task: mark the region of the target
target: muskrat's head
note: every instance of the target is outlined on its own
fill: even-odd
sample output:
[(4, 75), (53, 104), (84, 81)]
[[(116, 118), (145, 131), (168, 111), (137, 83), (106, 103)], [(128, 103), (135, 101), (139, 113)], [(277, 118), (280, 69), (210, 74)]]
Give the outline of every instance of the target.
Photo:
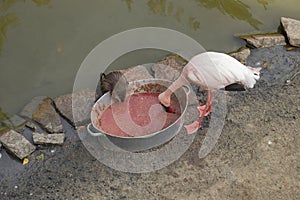
[(127, 87), (128, 86), (128, 82), (123, 74), (119, 71), (112, 71), (107, 74), (101, 73), (100, 77), (100, 81), (101, 89), (102, 93), (110, 92), (110, 93), (112, 96), (112, 100), (122, 102), (125, 100)]

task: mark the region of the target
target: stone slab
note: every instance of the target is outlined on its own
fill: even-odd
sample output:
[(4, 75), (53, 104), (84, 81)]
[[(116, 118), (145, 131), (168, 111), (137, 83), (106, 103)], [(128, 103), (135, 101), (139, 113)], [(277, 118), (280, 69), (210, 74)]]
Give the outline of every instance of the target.
[(63, 128), (59, 114), (57, 113), (55, 109), (52, 105), (52, 99), (48, 98), (47, 98), (39, 105), (39, 109), (33, 115), (33, 120), (37, 122), (42, 125), (42, 127), (51, 133), (63, 132)]
[(37, 110), (39, 106), (45, 99), (50, 98), (46, 96), (38, 96), (33, 98), (32, 98), (30, 102), (26, 105), (25, 106), (19, 114), (20, 116), (27, 117), (31, 119), (33, 118), (33, 115)]
[(34, 132), (33, 135), (33, 140), (34, 144), (56, 144), (61, 145), (63, 144), (65, 139), (65, 135), (64, 133), (50, 134), (38, 133)]
[(300, 20), (298, 20), (290, 18), (285, 17), (281, 17), (281, 23), (287, 35), (289, 42), (292, 46), (295, 46), (300, 47)]
[(172, 81), (176, 80), (179, 76), (183, 68), (187, 62), (183, 60), (176, 56), (168, 56), (163, 60), (159, 62), (154, 64), (151, 69), (154, 72), (155, 78), (162, 79), (166, 79)]
[(250, 49), (245, 47), (243, 48), (241, 48), (236, 51), (228, 53), (228, 54), (242, 63), (245, 64), (246, 59), (250, 56)]
[(10, 130), (11, 129), (4, 124), (5, 123), (0, 123), (0, 136), (6, 132)]
[(95, 98), (96, 92), (88, 88), (83, 90), (77, 91), (76, 92), (60, 96), (54, 99), (54, 102), (56, 107), (61, 114), (63, 116), (74, 126), (78, 126), (83, 125), (89, 122), (90, 122), (90, 113), (95, 101)]
[(7, 123), (5, 123), (9, 118), (9, 117), (6, 113), (2, 111), (1, 106), (0, 109), (0, 135), (10, 130), (11, 128), (10, 129), (7, 125)]
[(279, 45), (286, 45), (286, 43), (284, 35), (277, 33), (269, 33), (267, 34), (256, 34), (240, 36), (240, 38), (244, 39), (250, 46), (258, 48), (269, 47)]
[(125, 76), (127, 81), (129, 82), (137, 80), (150, 79), (154, 78), (153, 77), (144, 66), (140, 65), (133, 67), (124, 70), (120, 70), (124, 75)]
[(17, 132), (13, 130), (11, 130), (7, 132), (0, 136), (0, 141), (6, 149), (12, 153), (20, 159), (22, 159), (28, 156), (33, 152), (35, 151), (36, 147), (29, 142), (26, 138)]
[(36, 122), (41, 125), (41, 127), (50, 132), (51, 133), (55, 133), (64, 131), (63, 130), (63, 126), (62, 126), (60, 117), (53, 106), (52, 105), (53, 101), (51, 98), (44, 96), (37, 96), (39, 97), (34, 97), (23, 109), (20, 113), (20, 115), (26, 117), (30, 118)]
[(24, 127), (27, 122), (28, 121), (23, 118), (15, 114), (16, 115), (14, 115), (8, 119), (2, 122), (8, 127), (15, 130), (20, 132), (22, 131)]

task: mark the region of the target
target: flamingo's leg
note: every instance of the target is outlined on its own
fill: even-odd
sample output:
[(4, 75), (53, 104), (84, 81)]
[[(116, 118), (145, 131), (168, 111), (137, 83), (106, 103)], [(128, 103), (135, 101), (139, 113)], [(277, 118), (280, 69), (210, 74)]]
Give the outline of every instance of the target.
[(200, 117), (198, 122), (196, 121), (191, 124), (183, 126), (186, 128), (188, 134), (190, 134), (195, 133), (200, 127), (201, 129), (201, 123), (202, 125), (203, 118), (211, 113), (212, 97), (210, 90), (207, 90), (207, 100), (205, 105), (197, 107), (200, 113)]
[(200, 113), (200, 116), (208, 116), (211, 112), (212, 100), (212, 96), (210, 90), (207, 90), (207, 100), (205, 105), (201, 106), (199, 106), (197, 107)]
[(183, 126), (186, 128), (188, 134), (192, 134), (196, 132), (201, 126), (201, 124), (197, 121), (196, 121), (191, 124)]

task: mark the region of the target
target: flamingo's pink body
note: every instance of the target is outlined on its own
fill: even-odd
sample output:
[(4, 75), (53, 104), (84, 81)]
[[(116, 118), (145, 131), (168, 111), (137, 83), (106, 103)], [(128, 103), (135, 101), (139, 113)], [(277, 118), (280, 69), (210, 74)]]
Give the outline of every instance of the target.
[(227, 54), (215, 52), (206, 52), (197, 55), (193, 57), (183, 69), (182, 73), (177, 80), (175, 80), (167, 90), (159, 95), (159, 99), (163, 105), (170, 107), (170, 97), (173, 92), (183, 85), (187, 83), (192, 83), (207, 89), (208, 93), (207, 103), (203, 106), (199, 106), (198, 109), (200, 113), (200, 118), (199, 122), (195, 122), (189, 125), (185, 126), (189, 134), (197, 131), (201, 126), (202, 121), (203, 117), (208, 115), (211, 111), (211, 107), (212, 101), (211, 97), (210, 90), (214, 90), (218, 89), (223, 88), (228, 85), (235, 83), (239, 83), (243, 84), (246, 88), (253, 88), (256, 82), (259, 78), (259, 72), (261, 68), (254, 68), (245, 66), (235, 59)]

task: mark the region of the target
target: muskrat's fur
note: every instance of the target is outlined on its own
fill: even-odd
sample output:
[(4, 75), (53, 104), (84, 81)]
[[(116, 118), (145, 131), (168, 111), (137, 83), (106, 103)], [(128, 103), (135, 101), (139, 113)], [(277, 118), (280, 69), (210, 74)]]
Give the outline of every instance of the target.
[[(101, 73), (100, 76), (100, 85), (102, 93), (110, 92), (110, 95), (111, 93), (113, 99), (123, 102), (126, 96), (126, 91), (128, 84), (128, 83), (122, 72), (118, 71), (112, 71), (107, 74)], [(117, 89), (116, 87), (117, 85)]]

